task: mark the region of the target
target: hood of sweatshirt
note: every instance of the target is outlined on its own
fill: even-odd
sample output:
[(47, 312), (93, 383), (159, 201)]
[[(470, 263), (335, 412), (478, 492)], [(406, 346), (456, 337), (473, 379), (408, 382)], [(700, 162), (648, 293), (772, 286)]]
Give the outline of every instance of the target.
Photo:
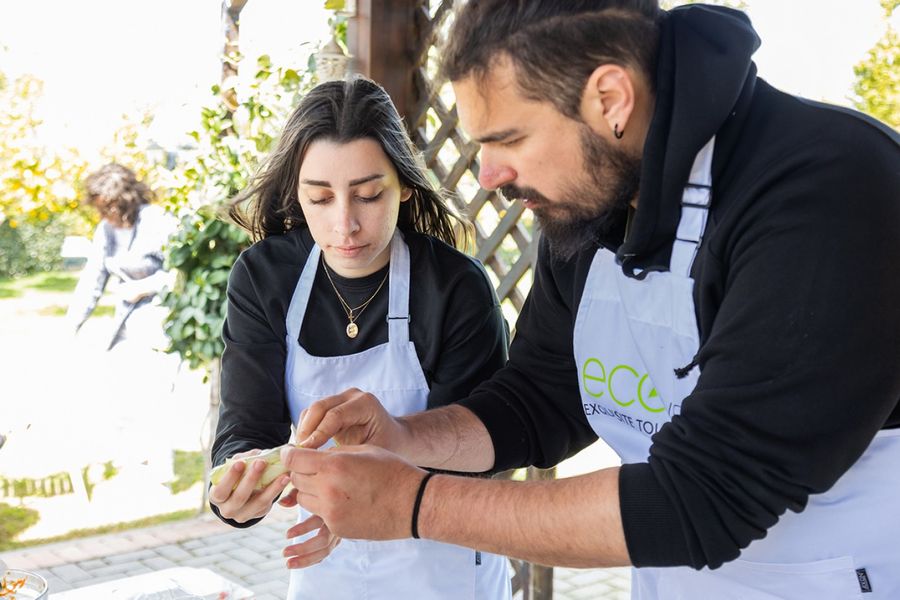
[(638, 206), (631, 219), (624, 242), (617, 248), (617, 257), (627, 275), (648, 268), (667, 268), (681, 210), (681, 196), (697, 153), (730, 117), (741, 96), (752, 92), (756, 75), (751, 56), (760, 43), (747, 15), (732, 9), (702, 5), (691, 5), (668, 11), (661, 22), (656, 84), (656, 102), (643, 153)]

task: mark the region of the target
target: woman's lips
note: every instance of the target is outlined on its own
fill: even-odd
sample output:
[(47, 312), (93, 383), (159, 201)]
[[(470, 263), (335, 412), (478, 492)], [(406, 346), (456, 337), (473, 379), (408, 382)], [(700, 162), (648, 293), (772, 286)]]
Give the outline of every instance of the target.
[(356, 246), (332, 246), (332, 249), (338, 253), (341, 256), (348, 258), (353, 258), (359, 255), (366, 247), (366, 245), (360, 245)]

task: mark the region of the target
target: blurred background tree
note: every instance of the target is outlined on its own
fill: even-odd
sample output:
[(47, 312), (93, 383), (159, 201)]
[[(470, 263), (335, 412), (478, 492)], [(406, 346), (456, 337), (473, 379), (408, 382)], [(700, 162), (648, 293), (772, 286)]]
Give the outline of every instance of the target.
[(856, 79), (854, 86), (855, 99), (854, 103), (857, 108), (886, 123), (896, 129), (900, 129), (900, 36), (891, 21), (895, 10), (900, 4), (900, 0), (881, 0), (881, 5), (884, 11), (886, 30), (882, 37), (863, 59), (854, 68)]
[(0, 74), (0, 197), (0, 277), (11, 277), (58, 269), (61, 265), (60, 249), (65, 233), (73, 230), (87, 232), (88, 225), (84, 211), (79, 211), (75, 182), (81, 177), (86, 165), (75, 150), (51, 151), (40, 142), (37, 132), (41, 122), (35, 115), (35, 107), (43, 89), (43, 83), (33, 76), (24, 75), (12, 80)]
[(181, 219), (182, 226), (169, 244), (168, 263), (179, 272), (177, 287), (163, 300), (172, 310), (166, 331), (172, 341), (171, 351), (176, 352), (194, 368), (205, 367), (213, 371), (223, 348), (221, 333), (225, 312), (225, 290), (229, 271), (239, 252), (250, 243), (245, 232), (223, 218), (229, 202), (245, 187), (270, 149), (299, 93), (312, 85), (310, 72), (272, 66), (268, 56), (261, 56), (257, 62), (253, 83), (238, 96), (242, 99), (233, 111), (217, 85), (212, 89), (218, 101), (202, 110), (200, 129), (189, 133), (198, 146), (194, 154), (177, 167), (173, 179), (178, 184), (168, 190), (167, 204)]

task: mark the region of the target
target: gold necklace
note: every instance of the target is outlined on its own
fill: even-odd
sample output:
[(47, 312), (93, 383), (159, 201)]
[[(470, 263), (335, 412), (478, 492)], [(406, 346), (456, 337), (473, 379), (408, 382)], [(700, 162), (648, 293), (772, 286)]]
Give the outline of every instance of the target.
[(355, 308), (351, 308), (344, 298), (343, 298), (333, 280), (326, 262), (323, 256), (323, 265), (329, 281), (349, 321), (345, 331), (347, 336), (352, 339), (358, 336), (359, 328), (356, 321), (380, 291), (388, 278), (389, 272), (387, 272), (381, 282), (373, 294), (364, 302)]

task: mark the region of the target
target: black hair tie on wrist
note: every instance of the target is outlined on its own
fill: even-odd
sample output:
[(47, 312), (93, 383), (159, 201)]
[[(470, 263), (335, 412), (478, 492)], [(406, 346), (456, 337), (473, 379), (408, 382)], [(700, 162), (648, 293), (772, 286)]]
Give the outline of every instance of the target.
[(411, 528), (412, 534), (412, 538), (416, 539), (420, 539), (418, 531), (418, 517), (422, 500), (423, 498), (426, 486), (431, 477), (436, 474), (433, 472), (428, 472), (423, 478), (420, 483), (414, 504), (412, 515), (412, 523)]

